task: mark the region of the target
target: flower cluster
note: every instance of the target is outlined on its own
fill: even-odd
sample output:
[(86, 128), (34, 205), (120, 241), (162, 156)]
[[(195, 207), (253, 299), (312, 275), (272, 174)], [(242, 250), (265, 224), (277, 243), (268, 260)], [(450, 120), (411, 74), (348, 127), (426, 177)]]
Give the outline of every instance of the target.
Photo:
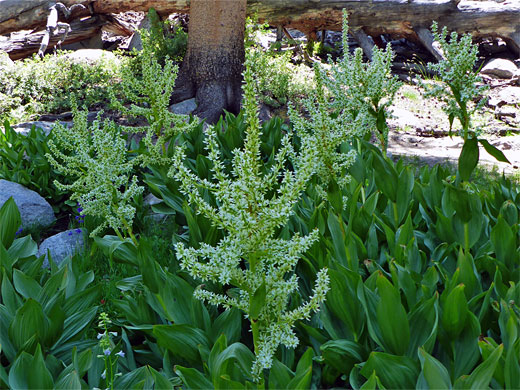
[[(453, 32), (448, 40), (448, 34), (446, 26), (439, 32), (438, 26), (435, 21), (432, 25), (432, 31), (435, 41), (439, 42), (445, 59), (435, 64), (429, 62), (428, 69), (438, 74), (443, 84), (421, 82), (426, 91), (426, 96), (440, 98), (445, 104), (443, 109), (449, 117), (450, 125), (450, 131), (455, 117), (459, 120), (462, 126), (462, 137), (467, 140), (471, 126), (470, 119), (472, 114), (480, 109), (486, 103), (486, 99), (479, 99), (488, 88), (481, 84), (482, 80), (475, 68), (478, 57), (478, 46), (472, 44), (472, 38), (469, 33), (459, 38), (457, 33)], [(468, 108), (468, 102), (479, 101), (472, 109)]]
[(170, 163), (166, 151), (169, 143), (175, 135), (191, 131), (198, 123), (198, 121), (189, 122), (187, 116), (175, 114), (169, 111), (169, 103), (179, 68), (166, 56), (164, 67), (159, 63), (150, 45), (146, 39), (143, 43), (143, 51), (140, 55), (140, 75), (136, 75), (133, 69), (129, 65), (121, 68), (122, 79), (118, 87), (125, 99), (133, 103), (126, 107), (121, 101), (117, 99), (112, 90), (111, 101), (112, 106), (126, 116), (133, 118), (144, 118), (148, 124), (144, 126), (121, 126), (122, 130), (129, 133), (139, 133), (144, 134), (143, 142), (146, 147), (146, 152), (137, 157), (145, 164), (166, 165)]
[(73, 105), (74, 123), (73, 127), (69, 129), (62, 125), (55, 126), (53, 130), (53, 139), (48, 142), (51, 153), (46, 155), (51, 164), (65, 175), (78, 178), (71, 184), (54, 183), (60, 189), (72, 192), (71, 198), (81, 204), (83, 214), (98, 217), (103, 221), (90, 235), (95, 236), (107, 227), (112, 227), (117, 232), (122, 229), (127, 230), (135, 214), (135, 208), (132, 204), (135, 197), (143, 192), (144, 188), (138, 185), (137, 176), (131, 176), (135, 161), (128, 159), (125, 142), (115, 124), (110, 121), (106, 121), (102, 124), (99, 119), (95, 121), (89, 127), (86, 111), (79, 111)]
[(363, 62), (363, 53), (361, 48), (357, 48), (352, 55), (349, 51), (347, 11), (343, 11), (343, 33), (342, 37), (343, 51), (343, 56), (339, 62), (335, 63), (330, 60), (330, 71), (321, 65), (317, 67), (317, 77), (333, 98), (329, 107), (335, 115), (341, 117), (344, 124), (350, 123), (351, 132), (356, 133), (370, 131), (376, 135), (383, 150), (386, 150), (388, 129), (386, 120), (390, 114), (389, 108), (397, 91), (401, 85), (396, 76), (392, 76), (391, 71), (392, 62), (395, 55), (389, 44), (384, 51), (374, 46), (372, 56), (369, 62)]
[[(295, 153), (291, 143), (291, 133), (286, 134), (271, 166), (264, 166), (260, 150), (260, 137), (261, 133), (251, 61), (248, 56), (244, 76), (244, 106), (248, 126), (243, 149), (234, 150), (231, 171), (227, 172), (220, 156), (215, 127), (206, 128), (206, 149), (212, 164), (212, 177), (203, 180), (191, 172), (184, 163), (185, 155), (181, 147), (176, 151), (170, 175), (181, 182), (181, 189), (197, 212), (209, 218), (213, 224), (228, 234), (214, 247), (201, 242), (199, 249), (185, 247), (181, 242), (176, 245), (176, 252), (182, 268), (198, 279), (236, 287), (239, 293), (230, 296), (209, 291), (202, 287), (196, 290), (195, 296), (211, 304), (237, 308), (243, 311), (251, 323), (257, 358), (252, 369), (255, 377), (259, 381), (262, 370), (271, 366), (274, 353), (280, 344), (291, 348), (299, 342), (293, 330), (296, 320), (309, 318), (312, 312), (318, 311), (328, 289), (328, 278), (326, 270), (321, 270), (317, 276), (314, 294), (309, 301), (288, 312), (287, 307), (290, 296), (298, 291), (298, 279), (294, 272), (298, 259), (317, 240), (317, 231), (303, 237), (296, 235), (289, 240), (274, 238), (277, 229), (286, 223), (314, 171), (316, 157), (315, 150), (309, 139), (302, 139), (302, 153)], [(211, 193), (216, 202), (208, 202), (201, 189)], [(285, 168), (289, 157), (295, 169), (290, 171)]]
[(117, 362), (118, 358), (125, 358), (125, 353), (121, 350), (116, 353), (114, 353), (115, 346), (112, 337), (117, 337), (118, 333), (108, 330), (111, 323), (107, 313), (103, 312), (99, 315), (100, 320), (97, 326), (103, 330), (103, 333), (98, 333), (97, 338), (99, 342), (100, 349), (104, 352), (96, 357), (103, 358), (105, 365), (105, 369), (101, 375), (102, 379), (106, 380), (109, 389), (113, 389), (114, 378), (121, 375), (121, 373), (117, 373)]

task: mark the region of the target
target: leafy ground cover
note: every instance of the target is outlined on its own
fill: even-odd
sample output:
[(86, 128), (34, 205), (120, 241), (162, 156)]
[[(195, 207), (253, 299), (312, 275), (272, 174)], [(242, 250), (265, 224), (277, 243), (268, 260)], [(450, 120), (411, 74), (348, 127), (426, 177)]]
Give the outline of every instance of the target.
[[(249, 50), (245, 75), (244, 110), (238, 116), (227, 114), (217, 125), (208, 127), (191, 118), (172, 115), (167, 110), (175, 67), (167, 57), (161, 65), (153, 51), (144, 51), (133, 79), (123, 70), (126, 96), (135, 96), (132, 106), (117, 105), (117, 96), (110, 97), (115, 108), (129, 115), (144, 117), (144, 125), (131, 131), (141, 133), (140, 142), (127, 140), (129, 129), (100, 118), (92, 124), (71, 99), (75, 122), (71, 129), (59, 125), (46, 137), (37, 128), (24, 140), (6, 129), (1, 153), (4, 174), (16, 172), (25, 184), (45, 193), (57, 208), (74, 207), (77, 217), (70, 222), (92, 234), (88, 248), (59, 266), (42, 269), (43, 257), (36, 258), (37, 245), (32, 236), (19, 230), (21, 215), (11, 199), (0, 208), (0, 347), (0, 388), (88, 388), (299, 389), (310, 388), (397, 389), (422, 388), (520, 388), (520, 224), (520, 185), (506, 176), (476, 178), (472, 158), (462, 155), (459, 168), (421, 167), (393, 161), (369, 141), (373, 132), (381, 147), (386, 146), (387, 116), (396, 85), (389, 73), (390, 50), (377, 52), (374, 64), (363, 64), (359, 52), (329, 65), (332, 71), (315, 67), (315, 97), (305, 97), (289, 109), (290, 124), (278, 118), (259, 124), (254, 71), (259, 59), (253, 48)], [(143, 192), (152, 192), (161, 202), (147, 210), (143, 203)], [(333, 85), (341, 77), (350, 90)], [(364, 78), (373, 82), (355, 89)]]

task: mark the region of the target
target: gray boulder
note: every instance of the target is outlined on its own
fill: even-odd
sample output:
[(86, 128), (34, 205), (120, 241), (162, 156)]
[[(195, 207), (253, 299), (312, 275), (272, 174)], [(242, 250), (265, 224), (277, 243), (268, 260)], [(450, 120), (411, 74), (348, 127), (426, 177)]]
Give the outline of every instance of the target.
[(196, 103), (195, 98), (191, 98), (193, 99), (188, 99), (172, 105), (169, 107), (169, 111), (175, 114), (182, 115), (188, 115), (192, 113), (197, 107)]
[(49, 237), (42, 242), (38, 250), (37, 256), (39, 257), (45, 254), (45, 259), (42, 267), (49, 267), (49, 261), (47, 257), (47, 251), (49, 251), (54, 262), (59, 265), (67, 258), (74, 255), (75, 253), (80, 252), (85, 249), (85, 232), (81, 229), (71, 229), (73, 230), (68, 230)]
[(92, 65), (97, 63), (102, 60), (111, 61), (115, 62), (116, 64), (120, 62), (114, 53), (105, 50), (99, 49), (81, 49), (67, 54), (63, 57), (70, 59), (74, 63), (84, 63)]
[[(26, 122), (18, 124), (12, 126), (12, 129), (17, 133), (25, 136), (28, 135), (32, 127), (35, 126), (42, 129), (45, 135), (49, 135), (49, 134), (56, 124), (56, 122), (46, 121), (34, 121), (32, 122)], [(65, 126), (72, 127), (72, 122), (60, 122)]]
[(39, 229), (46, 228), (55, 222), (56, 219), (51, 206), (44, 198), (34, 191), (30, 190), (19, 184), (5, 180), (0, 179), (0, 207), (12, 196), (21, 214), (22, 225), (22, 229)]
[(504, 79), (511, 79), (516, 73), (518, 69), (515, 63), (509, 60), (500, 58), (496, 58), (489, 61), (482, 69), (480, 73), (494, 77)]

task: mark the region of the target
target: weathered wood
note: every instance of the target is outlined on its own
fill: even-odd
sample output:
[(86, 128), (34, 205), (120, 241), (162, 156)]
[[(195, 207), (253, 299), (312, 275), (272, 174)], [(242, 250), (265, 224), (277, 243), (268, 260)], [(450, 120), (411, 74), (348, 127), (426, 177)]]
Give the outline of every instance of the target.
[(418, 38), (425, 48), (439, 61), (444, 59), (444, 54), (440, 46), (439, 42), (436, 42), (432, 33), (430, 30), (422, 27), (414, 29), (417, 34)]
[(364, 53), (369, 60), (372, 60), (374, 43), (370, 40), (369, 36), (362, 30), (364, 29), (356, 29), (350, 31), (352, 35), (356, 41), (362, 49)]
[[(42, 40), (46, 35), (45, 31), (23, 35), (13, 35), (9, 41), (0, 41), (0, 50), (6, 51), (11, 59), (14, 60), (26, 57), (39, 51)], [(98, 33), (101, 28), (109, 21), (103, 16), (94, 16), (87, 19), (73, 22), (70, 24), (71, 30), (63, 44), (75, 43), (88, 38)], [(63, 35), (52, 35), (49, 40), (48, 47), (54, 47), (60, 40)]]
[[(266, 20), (273, 26), (282, 25), (286, 27), (299, 29), (307, 34), (321, 30), (341, 30), (342, 8), (349, 12), (349, 24), (353, 31), (362, 28), (365, 33), (372, 36), (387, 34), (420, 42), (415, 29), (420, 28), (429, 28), (433, 20), (453, 31), (460, 33), (472, 33), (475, 38), (500, 37), (507, 41), (513, 49), (520, 53), (520, 1), (498, 3), (494, 1), (444, 0), (264, 0), (248, 0), (248, 15), (256, 14), (261, 21)], [(0, 34), (45, 25), (50, 1), (40, 0), (0, 0)], [(127, 10), (146, 11), (152, 6), (161, 16), (176, 12), (189, 13), (189, 0), (107, 0), (99, 1), (87, 0), (81, 1), (63, 0), (64, 5), (70, 5), (78, 3), (88, 4), (93, 12), (99, 14), (113, 13)], [(235, 0), (228, 0), (231, 8)]]

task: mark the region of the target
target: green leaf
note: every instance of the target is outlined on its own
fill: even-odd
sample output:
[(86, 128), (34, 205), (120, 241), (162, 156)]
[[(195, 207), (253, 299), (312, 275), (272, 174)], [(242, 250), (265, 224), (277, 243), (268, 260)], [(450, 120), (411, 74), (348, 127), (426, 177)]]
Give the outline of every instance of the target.
[(82, 386), (79, 375), (78, 375), (77, 371), (73, 370), (66, 375), (62, 377), (56, 383), (54, 389), (57, 390), (81, 390)]
[(38, 248), (36, 243), (32, 239), (30, 235), (28, 235), (14, 240), (10, 247), (8, 251), (9, 255), (13, 258), (26, 258), (33, 255), (36, 256)]
[(199, 348), (199, 344), (209, 349), (209, 342), (204, 332), (201, 330), (188, 325), (174, 325), (157, 325), (153, 326), (153, 333), (157, 340), (158, 345), (170, 351), (175, 356), (184, 359), (192, 364), (194, 364), (200, 361)]
[(46, 331), (48, 324), (45, 318), (41, 305), (36, 301), (30, 298), (29, 298), (22, 307), (18, 309), (9, 328), (9, 335), (14, 345), (17, 349), (21, 349), (31, 337), (35, 337), (38, 341), (42, 339)]
[(297, 366), (295, 375), (287, 385), (286, 389), (290, 390), (295, 389), (309, 389), (310, 387), (312, 376), (312, 357), (315, 355), (311, 347), (308, 347), (306, 351), (302, 356), (299, 361)]
[(38, 300), (42, 290), (41, 286), (33, 279), (27, 276), (22, 272), (17, 269), (14, 269), (13, 274), (13, 283), (15, 288), (17, 292), (25, 298), (31, 298), (35, 300)]
[(443, 307), (443, 311), (441, 319), (441, 323), (452, 339), (455, 339), (461, 332), (465, 326), (468, 313), (468, 306), (464, 291), (465, 285), (459, 284), (448, 294)]
[(194, 389), (205, 390), (213, 388), (213, 384), (199, 371), (193, 368), (187, 368), (180, 366), (175, 366), (175, 371), (182, 380), (188, 389)]
[(439, 316), (438, 311), (437, 294), (429, 299), (426, 300), (416, 307), (413, 311), (409, 313), (409, 322), (411, 331), (410, 342), (407, 355), (410, 357), (415, 357), (419, 347), (421, 347), (430, 353), (435, 344), (437, 333)]
[(504, 154), (504, 153), (484, 139), (479, 139), (478, 142), (483, 146), (487, 153), (488, 153), (493, 156), (496, 160), (507, 163), (511, 164)]
[(118, 236), (105, 235), (104, 237), (95, 237), (94, 240), (95, 242), (103, 251), (106, 254), (110, 257), (130, 264), (138, 267), (137, 249), (130, 240), (126, 241), (122, 241)]
[(334, 179), (329, 182), (327, 193), (327, 198), (335, 213), (341, 214), (343, 210), (343, 194), (337, 182)]
[(83, 330), (85, 330), (88, 325), (92, 323), (97, 313), (98, 308), (99, 307), (95, 306), (73, 314), (65, 319), (61, 336), (58, 340), (54, 345), (53, 348), (55, 348), (69, 341), (79, 334)]
[(93, 356), (92, 349), (87, 349), (78, 354), (77, 352), (77, 348), (73, 348), (72, 363), (77, 373), (82, 377), (89, 369), (92, 365), (92, 360)]
[(352, 342), (344, 339), (338, 340), (330, 340), (320, 346), (320, 350), (325, 363), (342, 373), (348, 375), (355, 364), (363, 361), (364, 352), (359, 343)]
[(395, 203), (397, 198), (398, 178), (397, 173), (395, 169), (390, 162), (385, 159), (378, 153), (373, 153), (373, 162), (374, 174), (375, 182), (379, 190), (391, 201)]
[(500, 345), (492, 354), (473, 371), (469, 377), (463, 376), (456, 380), (454, 386), (455, 389), (475, 389), (475, 390), (488, 388), (503, 351), (503, 345)]
[(497, 260), (505, 264), (508, 268), (513, 269), (518, 257), (517, 248), (517, 240), (511, 228), (500, 214), (495, 225), (491, 230), (490, 238), (496, 255)]
[(451, 382), (449, 374), (446, 368), (436, 359), (426, 352), (423, 348), (419, 348), (418, 353), (421, 364), (422, 369), (422, 373), (427, 384), (429, 389), (451, 389)]
[(242, 328), (242, 314), (237, 308), (233, 308), (228, 310), (223, 311), (213, 322), (211, 332), (212, 336), (212, 340), (215, 341), (221, 334), (225, 334), (226, 338), (229, 343), (233, 343), (239, 341), (240, 339)]
[(459, 162), (458, 170), (461, 180), (468, 181), (479, 160), (479, 153), (478, 142), (476, 138), (469, 138), (465, 140), (458, 162)]
[(358, 284), (362, 284), (360, 275), (344, 267), (338, 266), (337, 270), (329, 269), (328, 273), (330, 280), (330, 287), (334, 294), (329, 293), (325, 302), (328, 309), (341, 321), (343, 326), (347, 328), (353, 334), (355, 339), (358, 339), (363, 331), (366, 320), (365, 312), (357, 295)]
[(43, 359), (41, 348), (38, 344), (34, 357), (24, 352), (22, 352), (14, 363), (10, 370), (9, 377), (9, 384), (12, 389), (54, 389), (54, 383), (51, 374), (47, 368)]
[(14, 240), (16, 233), (21, 225), (21, 219), (19, 211), (12, 197), (10, 197), (0, 208), (0, 243), (5, 247), (3, 248), (9, 249), (11, 245)]
[(160, 266), (154, 259), (153, 248), (150, 242), (146, 238), (142, 238), (139, 240), (138, 253), (138, 261), (144, 284), (155, 294), (159, 292), (162, 281), (159, 274), (159, 270)]
[(344, 232), (345, 226), (340, 213), (339, 216), (332, 212), (328, 212), (327, 225), (332, 238), (332, 241), (334, 245), (334, 256), (337, 261), (341, 264), (346, 267), (352, 268), (349, 263), (345, 246), (345, 242), (346, 238)]
[(2, 301), (6, 308), (10, 313), (13, 317), (18, 308), (22, 305), (23, 301), (16, 293), (4, 269), (2, 274), (3, 274), (0, 292), (1, 292), (1, 297)]
[(398, 355), (404, 355), (408, 348), (410, 340), (410, 332), (409, 325), (405, 309), (401, 302), (399, 293), (389, 281), (384, 276), (380, 275), (377, 280), (377, 286), (380, 299), (377, 305), (377, 320), (381, 332), (381, 336), (386, 352)]
[(260, 285), (257, 289), (253, 295), (250, 299), (249, 317), (253, 320), (257, 320), (259, 316), (261, 311), (265, 307), (266, 293), (266, 287), (265, 282)]
[(410, 389), (414, 388), (419, 374), (419, 370), (415, 361), (405, 356), (397, 356), (388, 354), (381, 352), (372, 352), (361, 370), (361, 374), (366, 378), (369, 379), (373, 373), (375, 371), (381, 382), (386, 388), (393, 389)]

